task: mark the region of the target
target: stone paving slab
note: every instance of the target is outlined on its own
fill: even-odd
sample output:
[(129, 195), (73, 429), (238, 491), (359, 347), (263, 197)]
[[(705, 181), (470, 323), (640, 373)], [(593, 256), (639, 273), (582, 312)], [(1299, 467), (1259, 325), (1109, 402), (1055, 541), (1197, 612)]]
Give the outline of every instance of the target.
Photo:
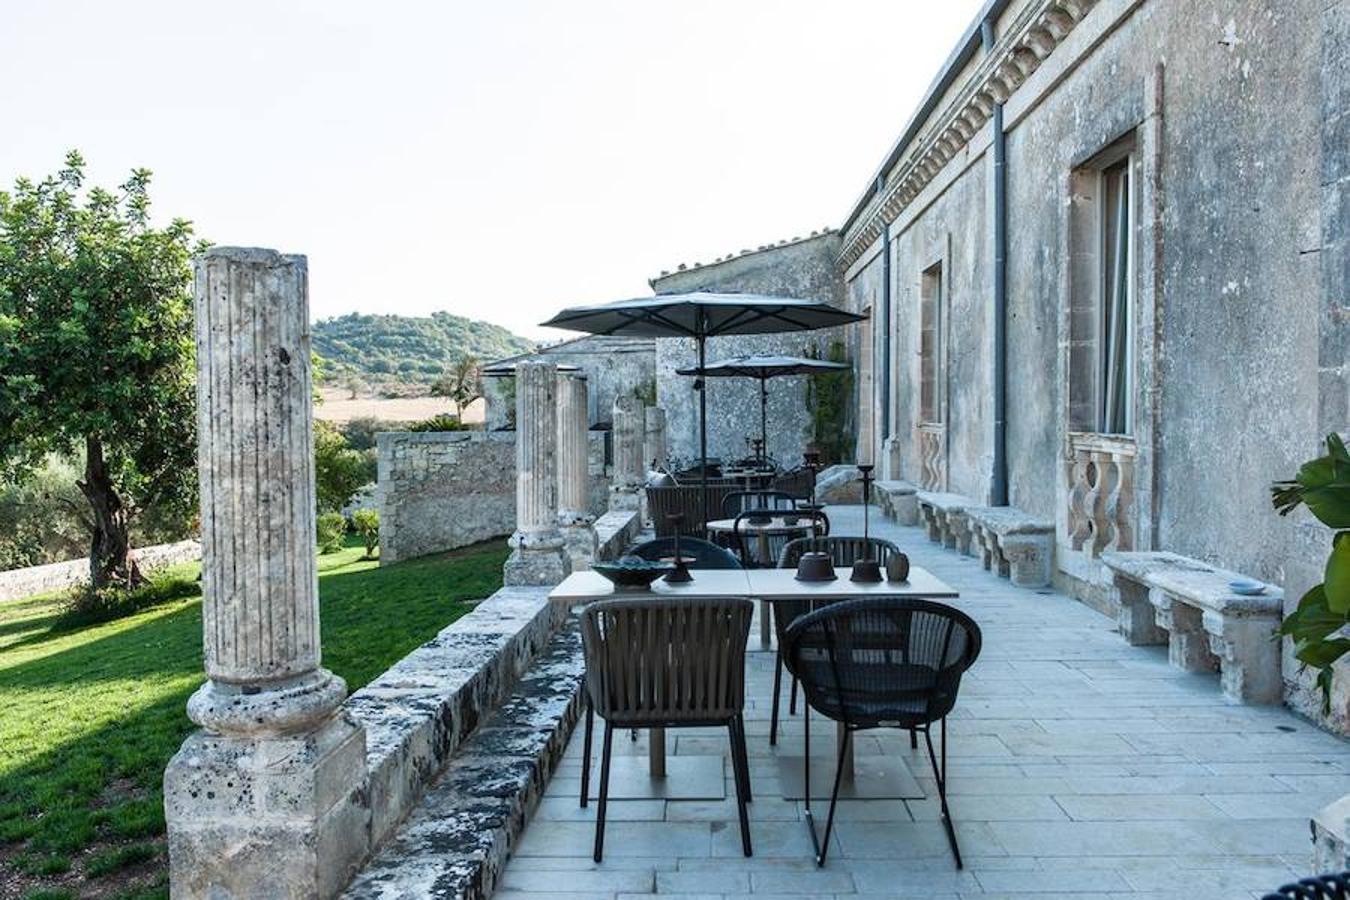
[[(785, 717), (777, 748), (767, 746), (773, 655), (751, 650), (748, 661), (747, 737), (754, 798), (750, 811), (754, 858), (739, 856), (734, 802), (613, 800), (603, 864), (590, 860), (595, 808), (577, 809), (581, 739), (572, 740), (541, 805), (512, 854), (496, 897), (518, 900), (622, 900), (648, 897), (765, 900), (784, 898), (983, 900), (1063, 896), (1086, 900), (1249, 900), (1309, 871), (1309, 818), (1320, 807), (1350, 790), (1350, 743), (1325, 733), (1285, 709), (1226, 705), (1216, 675), (1178, 672), (1168, 666), (1165, 648), (1129, 646), (1115, 631), (1115, 622), (1059, 592), (1022, 590), (981, 569), (977, 561), (928, 542), (920, 529), (872, 518), (872, 529), (962, 592), (957, 602), (984, 629), (984, 652), (965, 681), (949, 726), (950, 795), (968, 868), (955, 871), (932, 801), (853, 801), (840, 809), (832, 855), (824, 870), (814, 869), (800, 803), (782, 799), (775, 758), (801, 753), (801, 716)], [(909, 750), (907, 735), (876, 732), (866, 751), (901, 754), (930, 796), (935, 789), (924, 757)], [(705, 755), (717, 748), (718, 729), (669, 732), (672, 753)], [(829, 508), (835, 533), (861, 533), (861, 507)], [(637, 742), (615, 740), (615, 754), (646, 756), (645, 734)]]

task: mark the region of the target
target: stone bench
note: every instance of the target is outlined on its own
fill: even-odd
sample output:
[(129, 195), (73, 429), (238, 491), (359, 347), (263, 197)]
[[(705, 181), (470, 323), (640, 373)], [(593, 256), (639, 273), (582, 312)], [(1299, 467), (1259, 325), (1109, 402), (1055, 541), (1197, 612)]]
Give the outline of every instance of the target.
[(979, 558), (983, 567), (1011, 580), (1017, 586), (1032, 588), (1046, 587), (1051, 583), (1052, 571), (1054, 522), (1039, 519), (1014, 507), (976, 507), (965, 510), (970, 536), (971, 552)]
[(907, 481), (895, 480), (877, 480), (874, 485), (876, 503), (885, 515), (900, 524), (907, 525), (917, 525), (919, 521), (919, 513), (916, 487)]
[(948, 493), (917, 491), (916, 496), (918, 510), (929, 539), (969, 555), (969, 530), (965, 510), (975, 505), (973, 501), (961, 495)]
[(1223, 695), (1232, 702), (1277, 703), (1281, 701), (1280, 643), (1272, 638), (1283, 612), (1283, 590), (1268, 584), (1264, 593), (1253, 596), (1235, 594), (1228, 582), (1245, 577), (1171, 552), (1105, 552), (1100, 559), (1112, 574), (1112, 595), (1118, 606), (1118, 628), (1132, 645), (1168, 643), (1170, 663), (1186, 671), (1220, 671)]

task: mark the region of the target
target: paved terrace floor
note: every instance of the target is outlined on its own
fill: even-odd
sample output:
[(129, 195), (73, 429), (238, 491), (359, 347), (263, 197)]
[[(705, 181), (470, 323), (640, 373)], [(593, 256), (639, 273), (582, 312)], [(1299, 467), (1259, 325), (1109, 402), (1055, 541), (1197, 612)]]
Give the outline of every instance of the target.
[[(750, 808), (754, 858), (741, 857), (730, 766), (725, 767), (726, 801), (611, 800), (604, 863), (591, 862), (595, 804), (578, 809), (581, 728), (503, 876), (497, 897), (540, 900), (639, 898), (654, 894), (675, 898), (801, 897), (860, 898), (1024, 898), (1058, 894), (1080, 898), (1223, 900), (1253, 897), (1309, 872), (1309, 815), (1350, 789), (1350, 743), (1332, 737), (1283, 709), (1226, 705), (1214, 676), (1184, 674), (1168, 666), (1165, 648), (1131, 648), (1113, 629), (1113, 622), (1062, 593), (1015, 588), (965, 558), (928, 542), (920, 530), (882, 522), (875, 529), (961, 592), (959, 603), (984, 629), (983, 653), (965, 680), (949, 728), (950, 798), (967, 868), (955, 871), (933, 800), (851, 801), (842, 806), (827, 866), (817, 871), (799, 802), (783, 800), (774, 753), (801, 753), (801, 716), (790, 720), (776, 750), (767, 744), (773, 654), (753, 651), (749, 658), (747, 726), (754, 801)], [(930, 798), (936, 796), (925, 758), (910, 750), (904, 733), (868, 732), (858, 751), (903, 754)], [(725, 753), (724, 731), (669, 731), (668, 746), (678, 756)], [(830, 509), (835, 533), (861, 533), (860, 506)], [(646, 756), (646, 744), (615, 735), (615, 754)], [(813, 733), (828, 741), (828, 723), (815, 716)], [(598, 738), (592, 786), (598, 782)]]

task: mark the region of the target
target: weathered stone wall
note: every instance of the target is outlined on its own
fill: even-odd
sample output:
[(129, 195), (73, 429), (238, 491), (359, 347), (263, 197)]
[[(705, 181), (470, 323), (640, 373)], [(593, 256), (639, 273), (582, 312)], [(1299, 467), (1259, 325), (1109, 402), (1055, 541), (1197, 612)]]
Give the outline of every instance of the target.
[[(54, 563), (0, 572), (0, 603), (64, 589), (89, 581), (89, 562), (87, 557)], [(180, 542), (150, 546), (133, 550), (132, 555), (143, 572), (201, 558), (201, 545), (193, 539)]]
[[(1345, 233), (1346, 115), (1347, 4), (1257, 2), (1235, 5), (1210, 0), (1181, 4), (1101, 0), (1066, 34), (1037, 40), (1054, 48), (1004, 101), (1007, 142), (1008, 454), (1011, 503), (1037, 516), (1059, 520), (1062, 545), (1068, 437), (1066, 352), (1074, 261), (1073, 208), (1082, 205), (1070, 175), (1123, 135), (1135, 134), (1134, 270), (1136, 398), (1135, 549), (1167, 549), (1283, 584), (1292, 604), (1320, 574), (1326, 539), (1313, 527), (1273, 515), (1267, 487), (1314, 453), (1323, 432), (1350, 424), (1345, 387)], [(904, 199), (890, 224), (892, 288), (892, 434), (910, 448), (916, 423), (918, 282), (924, 268), (941, 257), (947, 293), (947, 488), (984, 502), (988, 497), (993, 455), (992, 182), (992, 122), (983, 121)], [(859, 255), (844, 254), (853, 304), (878, 294), (880, 238)], [(911, 449), (891, 476), (920, 481), (920, 463)], [(1006, 28), (1035, 3), (1010, 8), (998, 25)], [(1077, 577), (1092, 576), (1091, 566), (1073, 569)], [(1290, 701), (1312, 711), (1300, 693)], [(864, 227), (855, 222), (844, 244)]]
[[(654, 380), (656, 353), (654, 339), (599, 336), (583, 336), (528, 354), (494, 362), (487, 365), (505, 364), (529, 360), (539, 360), (577, 367), (586, 374), (588, 385), (588, 424), (592, 426), (609, 422), (615, 397)], [(486, 426), (488, 430), (500, 429), (508, 424), (510, 378), (485, 378)]]
[[(377, 435), (377, 503), (381, 518), (380, 559), (384, 564), (464, 546), (487, 539), (509, 535), (515, 529), (516, 469), (514, 432), (385, 432)], [(590, 432), (591, 512), (597, 514), (606, 508), (607, 492), (603, 451), (604, 432)]]
[[(751, 292), (816, 300), (842, 305), (844, 296), (834, 262), (838, 249), (838, 237), (833, 231), (654, 278), (652, 288), (659, 293), (702, 290)], [(656, 341), (658, 404), (667, 410), (667, 443), (672, 456), (693, 460), (699, 455), (698, 402), (692, 378), (678, 375), (675, 370), (697, 365), (696, 344), (690, 339), (663, 338)], [(708, 442), (710, 456), (739, 458), (750, 452), (745, 440), (760, 434), (759, 383), (752, 379), (716, 378), (707, 380)], [(810, 433), (805, 401), (805, 377), (791, 376), (768, 381), (769, 453), (787, 466), (798, 464)], [(707, 343), (707, 362), (737, 355), (764, 354), (804, 355), (809, 346), (823, 351), (830, 340), (849, 328), (811, 332), (714, 338)]]

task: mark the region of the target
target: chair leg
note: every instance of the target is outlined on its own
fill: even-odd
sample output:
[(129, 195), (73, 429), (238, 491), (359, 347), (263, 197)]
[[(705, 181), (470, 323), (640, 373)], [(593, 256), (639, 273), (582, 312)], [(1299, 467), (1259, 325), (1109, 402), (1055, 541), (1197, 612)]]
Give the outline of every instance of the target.
[(581, 777), (580, 808), (586, 808), (588, 804), (589, 778), (592, 749), (592, 742), (594, 711), (588, 694), (585, 701), (585, 716), (583, 754), (583, 764)]
[(798, 680), (794, 675), (791, 680), (790, 693), (789, 715), (796, 715), (796, 708), (798, 688)]
[(946, 728), (945, 718), (941, 720), (941, 762), (934, 750), (929, 727), (924, 729), (926, 745), (938, 789), (942, 819), (955, 860), (957, 869), (963, 869), (963, 864), (953, 824), (948, 807), (946, 793)]
[(752, 853), (747, 810), (746, 805), (748, 801), (748, 774), (743, 771), (740, 761), (740, 753), (737, 746), (740, 742), (739, 729), (734, 719), (728, 723), (728, 734), (735, 777), (738, 811), (744, 856), (750, 857)]
[(596, 863), (602, 862), (604, 832), (606, 817), (613, 733), (613, 726), (606, 720), (603, 742), (600, 783), (597, 813), (595, 842), (593, 858)]
[(776, 746), (777, 736), (780, 701), (781, 685), (783, 666), (781, 652), (776, 653), (770, 731), (769, 742), (771, 746)]
[(917, 738), (917, 729), (911, 728), (909, 731), (911, 749), (917, 749), (918, 745)]
[(740, 769), (742, 773), (746, 800), (747, 803), (753, 802), (753, 795), (751, 787), (748, 753), (743, 717), (737, 716), (735, 720), (736, 738), (736, 744), (735, 748), (739, 755)]
[[(845, 729), (843, 740), (840, 744), (838, 751), (838, 758), (825, 831), (823, 839), (816, 845), (816, 863), (818, 867), (823, 867), (827, 856), (833, 821), (837, 805), (837, 800), (847, 755), (850, 747), (852, 731)], [(815, 834), (814, 823), (812, 823), (812, 837), (815, 844)]]

